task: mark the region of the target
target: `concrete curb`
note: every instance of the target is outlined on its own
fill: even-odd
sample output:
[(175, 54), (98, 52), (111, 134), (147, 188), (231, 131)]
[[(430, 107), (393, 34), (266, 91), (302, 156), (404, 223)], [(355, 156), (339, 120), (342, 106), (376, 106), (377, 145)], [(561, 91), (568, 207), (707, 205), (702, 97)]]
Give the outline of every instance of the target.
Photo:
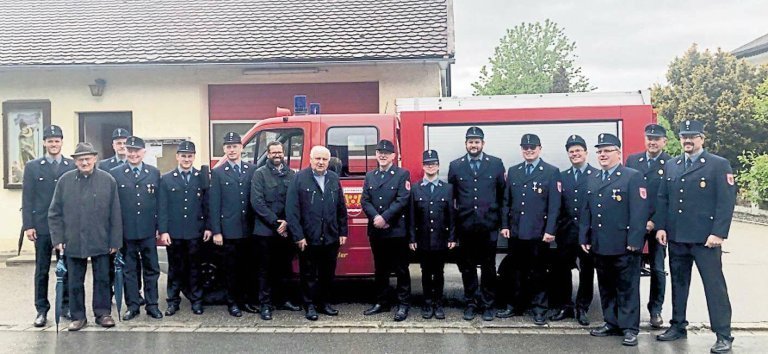
[[(312, 323), (301, 326), (289, 325), (262, 325), (258, 323), (254, 326), (216, 326), (171, 324), (167, 325), (153, 325), (144, 323), (130, 324), (119, 323), (116, 327), (105, 329), (91, 322), (82, 331), (152, 332), (239, 333), (385, 333), (472, 334), (562, 334), (577, 335), (588, 334), (596, 325), (584, 327), (574, 324), (565, 323), (552, 325), (538, 326), (531, 324), (484, 323), (475, 321), (469, 322), (447, 322), (433, 325), (421, 323), (397, 323), (373, 321), (369, 322), (342, 322)], [(768, 335), (768, 322), (732, 324), (732, 330), (741, 335)], [(0, 331), (14, 332), (29, 331), (55, 332), (55, 325), (51, 324), (42, 328), (36, 328), (30, 325), (6, 324), (0, 324)], [(709, 323), (693, 323), (688, 326), (689, 334), (699, 334), (704, 335), (711, 334)], [(647, 326), (641, 326), (640, 331), (644, 333), (658, 333), (664, 329), (654, 329)], [(60, 324), (61, 332), (65, 331), (69, 321), (64, 321)]]

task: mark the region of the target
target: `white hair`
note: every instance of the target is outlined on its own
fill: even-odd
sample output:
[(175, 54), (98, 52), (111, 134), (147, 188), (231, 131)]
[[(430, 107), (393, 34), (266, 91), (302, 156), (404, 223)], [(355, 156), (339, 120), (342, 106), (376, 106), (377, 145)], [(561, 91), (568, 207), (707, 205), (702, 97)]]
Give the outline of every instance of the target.
[(326, 154), (330, 157), (330, 150), (328, 149), (324, 146), (320, 145), (316, 145), (311, 148), (310, 154), (310, 158), (312, 158), (316, 156), (321, 153)]

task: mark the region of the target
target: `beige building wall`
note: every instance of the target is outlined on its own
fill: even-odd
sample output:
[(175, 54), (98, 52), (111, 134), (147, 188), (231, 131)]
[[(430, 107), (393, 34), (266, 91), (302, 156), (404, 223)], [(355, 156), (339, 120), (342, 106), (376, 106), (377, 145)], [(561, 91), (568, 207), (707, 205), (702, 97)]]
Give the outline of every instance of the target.
[[(402, 97), (440, 96), (440, 70), (438, 64), (422, 63), (417, 64), (388, 64), (323, 67), (317, 74), (243, 75), (244, 66), (155, 66), (151, 67), (131, 66), (126, 67), (48, 68), (18, 69), (0, 68), (0, 101), (46, 99), (51, 101), (51, 123), (61, 126), (65, 134), (63, 154), (71, 154), (78, 139), (78, 113), (85, 112), (131, 111), (133, 116), (133, 133), (145, 139), (160, 138), (190, 138), (198, 145), (197, 166), (209, 157), (208, 84), (317, 83), (379, 81), (380, 113), (395, 113), (395, 98)], [(0, 241), (0, 253), (17, 238), (21, 223), (21, 190), (0, 189)], [(106, 80), (106, 88), (102, 97), (92, 97), (88, 87), (97, 77)], [(24, 247), (26, 251), (34, 247), (28, 241)], [(0, 167), (5, 165), (0, 153)]]

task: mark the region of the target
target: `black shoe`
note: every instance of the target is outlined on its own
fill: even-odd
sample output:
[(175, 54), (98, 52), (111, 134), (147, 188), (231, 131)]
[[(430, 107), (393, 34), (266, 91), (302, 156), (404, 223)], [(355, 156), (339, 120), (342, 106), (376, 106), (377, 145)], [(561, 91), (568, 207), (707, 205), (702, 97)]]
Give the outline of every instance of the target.
[(132, 320), (140, 314), (140, 312), (137, 308), (137, 310), (128, 310), (123, 317), (123, 320), (126, 321)]
[(296, 305), (294, 304), (290, 301), (286, 301), (279, 307), (282, 309), (290, 311), (300, 311), (302, 310), (301, 306)]
[(259, 310), (260, 314), (260, 318), (263, 320), (272, 320), (272, 311), (271, 306), (263, 304), (262, 304)]
[(445, 319), (445, 313), (443, 308), (442, 305), (436, 305), (434, 309), (434, 314), (435, 318), (441, 320)]
[(468, 306), (464, 311), (463, 315), (463, 319), (467, 321), (470, 321), (474, 319), (477, 313), (476, 306)]
[(197, 315), (201, 315), (204, 313), (204, 309), (202, 305), (203, 304), (193, 304), (191, 308), (193, 314)]
[(652, 328), (657, 329), (661, 328), (663, 324), (663, 318), (662, 318), (660, 313), (652, 313), (650, 317), (650, 324)]
[(34, 327), (44, 327), (47, 323), (47, 313), (45, 312), (39, 312), (36, 317), (34, 321)]
[(259, 313), (260, 310), (258, 306), (254, 304), (246, 303), (245, 305), (244, 303), (242, 310), (246, 312), (255, 314)]
[(435, 317), (435, 309), (430, 305), (428, 304), (423, 306), (421, 311), (421, 315), (423, 319), (431, 319), (434, 315)]
[(146, 311), (149, 316), (155, 319), (159, 319), (163, 318), (163, 314), (162, 313), (157, 307), (152, 307), (154, 308), (148, 308)]
[(339, 311), (328, 304), (324, 304), (324, 305), (319, 307), (318, 312), (329, 316), (337, 316), (339, 313)]
[(242, 317), (242, 313), (239, 307), (235, 304), (228, 306), (228, 311), (231, 316), (236, 317)]
[(408, 316), (409, 307), (404, 305), (399, 305), (397, 308), (395, 315), (393, 317), (394, 321), (399, 322), (406, 320)]
[(623, 334), (620, 330), (611, 327), (606, 324), (602, 326), (594, 329), (590, 331), (590, 335), (597, 337), (616, 336), (623, 335)]
[(731, 351), (734, 338), (733, 337), (727, 338), (723, 336), (717, 335), (718, 338), (715, 344), (711, 347), (710, 352), (713, 353), (725, 353)]
[(318, 318), (318, 314), (314, 305), (308, 305), (306, 311), (305, 318), (311, 321), (316, 321)]
[(572, 318), (574, 317), (574, 313), (573, 309), (569, 308), (562, 308), (554, 313), (553, 315), (549, 317), (549, 320), (554, 321), (560, 321), (568, 318)]
[(367, 316), (390, 311), (389, 307), (385, 305), (376, 303), (378, 304), (375, 304), (371, 307), (369, 309), (365, 310), (363, 314)]
[(533, 318), (533, 323), (536, 325), (541, 326), (546, 325), (547, 321), (546, 322), (546, 317), (544, 313), (534, 313)]
[(179, 311), (179, 306), (174, 304), (172, 305), (168, 305), (168, 306), (165, 312), (165, 316), (172, 316), (177, 312)]
[(578, 323), (583, 326), (588, 326), (590, 323), (589, 319), (587, 315), (588, 311), (585, 309), (577, 309), (575, 315)]
[(495, 310), (492, 308), (485, 308), (482, 314), (482, 319), (485, 321), (493, 321), (495, 313)]
[(505, 309), (504, 310), (500, 310), (496, 312), (495, 316), (499, 318), (509, 318), (514, 316), (514, 307), (511, 305), (507, 305)]
[(622, 341), (622, 345), (627, 346), (637, 346), (638, 344), (637, 334), (627, 331), (628, 332), (624, 333), (624, 337)]
[(687, 338), (687, 330), (678, 328), (674, 326), (668, 328), (665, 332), (656, 336), (657, 341), (674, 341), (683, 338)]

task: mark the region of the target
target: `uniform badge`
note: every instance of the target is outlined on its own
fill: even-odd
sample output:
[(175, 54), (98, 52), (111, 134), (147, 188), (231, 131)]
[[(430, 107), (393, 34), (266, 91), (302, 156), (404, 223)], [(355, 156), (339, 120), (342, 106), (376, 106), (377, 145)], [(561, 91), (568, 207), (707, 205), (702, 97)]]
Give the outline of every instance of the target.
[(558, 192), (562, 193), (562, 185), (561, 181), (557, 181), (557, 186)]
[(643, 199), (647, 199), (647, 189), (642, 187), (640, 188), (639, 189), (639, 193), (641, 198)]
[(664, 174), (664, 170), (663, 169), (659, 169), (658, 172), (659, 175), (663, 175)]
[(537, 193), (541, 194), (543, 191), (541, 188), (538, 188)]
[(621, 195), (617, 194), (622, 190), (618, 189), (612, 189), (612, 194), (611, 198), (617, 201), (618, 202), (620, 202), (622, 199)]
[(728, 184), (733, 186), (735, 183), (734, 175), (732, 174), (728, 174), (726, 175), (727, 179), (727, 182)]
[(700, 186), (701, 188), (705, 188), (706, 186), (706, 181), (702, 180), (701, 182), (700, 180)]
[(411, 189), (411, 185), (410, 181), (405, 180), (407, 181), (405, 181), (405, 186), (406, 190), (410, 191)]

